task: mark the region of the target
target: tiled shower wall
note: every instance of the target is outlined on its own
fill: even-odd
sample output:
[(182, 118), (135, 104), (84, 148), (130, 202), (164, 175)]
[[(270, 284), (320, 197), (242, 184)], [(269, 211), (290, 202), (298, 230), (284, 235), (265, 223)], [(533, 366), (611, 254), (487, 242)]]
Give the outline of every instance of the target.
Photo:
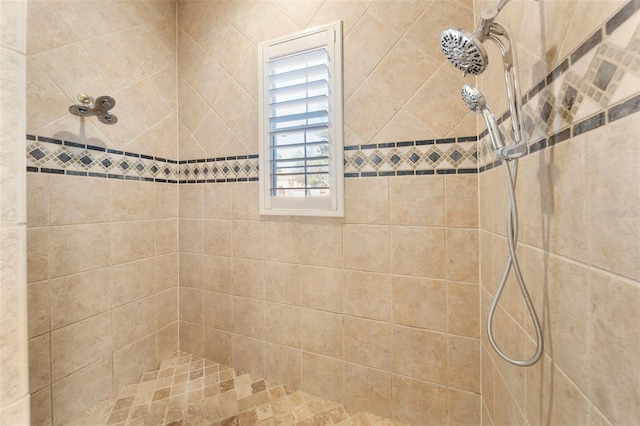
[(25, 83), (24, 74), (26, 54), (25, 42), (26, 8), (24, 2), (0, 2), (0, 115), (2, 122), (0, 129), (0, 425), (29, 424), (29, 392), (27, 356), (28, 352), (27, 337), (26, 246), (26, 223), (24, 153), (25, 147), (23, 135), (25, 130)]
[[(181, 178), (195, 182), (180, 185), (180, 344), (182, 350), (377, 414), (411, 423), (478, 423), (480, 410), (477, 174), (459, 174), (449, 165), (453, 175), (397, 176), (392, 167), (379, 175), (374, 150), (391, 165), (393, 156), (382, 143), (476, 135), (476, 119), (455, 95), (463, 77), (446, 63), (436, 43), (442, 28), (452, 24), (472, 26), (471, 2), (398, 2), (394, 1), (200, 2), (180, 1), (179, 6), (180, 161), (257, 154), (257, 42), (342, 18), (344, 27), (345, 145), (367, 152), (367, 156), (345, 151), (359, 177), (346, 179), (346, 218), (338, 219), (261, 218), (258, 213), (258, 182), (198, 183), (192, 171), (210, 166), (195, 162), (181, 166), (192, 174)], [(474, 148), (460, 150), (471, 165), (457, 164), (475, 169)], [(434, 144), (428, 155), (447, 152), (452, 141), (447, 145)]]
[[(482, 424), (636, 424), (640, 418), (639, 349), (640, 259), (640, 150), (636, 136), (640, 129), (637, 116), (624, 116), (639, 109), (640, 17), (638, 1), (524, 1), (508, 3), (499, 19), (514, 32), (524, 82), (527, 118), (534, 123), (529, 156), (520, 161), (516, 196), (520, 215), (520, 241), (518, 252), (523, 273), (543, 326), (545, 350), (542, 360), (531, 368), (510, 366), (493, 352), (483, 332), (482, 347)], [(504, 221), (506, 193), (502, 166), (479, 173), (481, 286), (483, 325), (492, 295), (502, 274), (507, 250)], [(535, 332), (513, 275), (509, 280), (494, 322), (497, 341), (508, 354), (524, 360), (535, 352)], [(491, 68), (478, 80), (490, 106), (497, 112), (504, 113), (506, 106), (499, 60), (494, 60)], [(491, 58), (500, 55), (492, 47)], [(481, 2), (478, 10), (491, 2)]]
[[(27, 133), (46, 138), (39, 141), (28, 140), (32, 173), (28, 173), (28, 270), (30, 386), (33, 424), (60, 424), (78, 416), (81, 411), (173, 353), (178, 347), (178, 291), (177, 212), (178, 190), (176, 184), (141, 180), (138, 166), (156, 158), (177, 158), (176, 14), (175, 2), (28, 1), (27, 64)], [(67, 113), (81, 91), (93, 97), (110, 94), (117, 102), (112, 112), (120, 119), (116, 125), (106, 126), (94, 118), (82, 119)], [(145, 153), (145, 159), (122, 153)], [(76, 143), (63, 146), (62, 140)], [(133, 181), (129, 171), (136, 171)]]

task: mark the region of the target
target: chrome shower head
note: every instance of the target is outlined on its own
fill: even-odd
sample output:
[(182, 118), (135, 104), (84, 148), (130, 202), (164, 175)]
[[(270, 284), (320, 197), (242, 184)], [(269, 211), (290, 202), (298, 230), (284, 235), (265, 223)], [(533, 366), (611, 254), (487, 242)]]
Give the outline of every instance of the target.
[(486, 99), (480, 90), (473, 86), (469, 84), (464, 84), (461, 89), (461, 95), (463, 100), (468, 108), (473, 111), (477, 113), (481, 113), (483, 108), (487, 107)]
[(461, 89), (461, 96), (467, 107), (472, 111), (483, 116), (490, 138), (493, 150), (499, 155), (499, 150), (505, 147), (504, 138), (495, 117), (488, 106), (485, 98), (481, 91), (475, 87), (469, 84), (464, 84)]
[(488, 64), (488, 56), (484, 47), (478, 38), (472, 34), (467, 33), (459, 28), (453, 27), (442, 32), (440, 40), (442, 50), (446, 58), (457, 68), (463, 71), (464, 74), (469, 73), (475, 75), (481, 74), (486, 68)]

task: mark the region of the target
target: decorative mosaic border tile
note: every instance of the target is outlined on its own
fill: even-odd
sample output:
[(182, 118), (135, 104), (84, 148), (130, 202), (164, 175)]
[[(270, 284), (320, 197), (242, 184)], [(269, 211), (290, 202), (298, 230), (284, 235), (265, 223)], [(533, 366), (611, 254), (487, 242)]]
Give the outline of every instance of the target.
[(250, 155), (193, 160), (179, 161), (179, 183), (212, 183), (233, 182), (254, 181), (258, 181), (258, 154)]
[[(547, 137), (543, 137), (531, 142), (528, 147), (528, 153), (530, 154), (558, 144), (571, 138), (588, 132), (640, 111), (640, 93), (626, 100), (613, 105), (606, 109), (552, 134)], [(483, 158), (487, 158), (493, 155), (490, 151), (490, 141), (487, 135), (479, 143), (480, 147), (479, 149)], [(489, 170), (501, 165), (501, 161), (495, 160), (478, 167), (478, 174)]]
[(39, 136), (27, 135), (27, 171), (64, 175), (106, 178), (143, 181), (178, 183), (178, 162), (174, 160), (94, 146)]
[[(529, 154), (536, 152), (640, 111), (640, 95), (636, 91), (628, 98), (609, 105), (620, 87), (620, 83), (627, 74), (640, 79), (640, 26), (637, 27), (626, 47), (618, 45), (608, 37), (640, 9), (640, 0), (631, 0), (580, 45), (543, 79), (533, 86), (521, 99), (524, 107), (525, 123), (530, 139)], [(495, 160), (490, 149), (490, 141), (486, 130), (479, 134), (479, 173), (501, 165), (500, 161)], [(510, 126), (506, 122), (510, 115), (508, 110), (497, 120), (504, 134), (511, 134)], [(588, 59), (587, 55), (596, 49), (589, 63), (583, 62)], [(542, 129), (545, 134), (535, 134)]]
[(349, 178), (358, 177), (391, 176), (438, 174), (460, 174), (477, 173), (477, 136), (468, 136), (464, 137), (403, 142), (349, 146), (344, 148), (345, 177)]
[[(529, 154), (536, 152), (640, 111), (640, 94), (634, 93), (627, 99), (608, 105), (626, 73), (640, 78), (640, 25), (627, 46), (623, 47), (604, 39), (621, 26), (640, 9), (640, 0), (631, 0), (599, 28), (544, 78), (527, 91), (522, 98), (526, 126), (530, 137)], [(237, 156), (180, 161), (121, 151), (27, 134), (27, 171), (70, 175), (172, 183), (206, 183), (258, 181), (258, 155)], [(500, 165), (491, 152), (487, 130), (478, 135), (454, 138), (349, 146), (344, 148), (345, 178), (358, 177), (481, 173)], [(572, 68), (597, 47), (586, 72), (580, 73)], [(511, 112), (507, 111), (497, 120), (504, 134), (510, 134), (510, 128), (507, 124)], [(579, 107), (590, 102), (591, 113), (587, 117), (581, 116)]]

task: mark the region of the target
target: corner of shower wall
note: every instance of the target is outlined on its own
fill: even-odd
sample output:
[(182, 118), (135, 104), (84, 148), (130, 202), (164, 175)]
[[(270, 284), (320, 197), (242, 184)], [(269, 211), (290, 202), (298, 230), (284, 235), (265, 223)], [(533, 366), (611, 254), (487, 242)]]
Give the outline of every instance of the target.
[[(516, 193), (520, 215), (518, 250), (525, 280), (544, 328), (545, 352), (539, 363), (525, 369), (509, 365), (495, 354), (484, 336), (482, 340), (482, 424), (609, 423), (613, 424), (636, 423), (640, 417), (629, 389), (638, 389), (637, 336), (638, 311), (630, 307), (640, 302), (638, 259), (640, 231), (637, 208), (640, 202), (638, 163), (640, 152), (629, 136), (638, 133), (639, 87), (637, 72), (628, 67), (637, 57), (635, 49), (640, 32), (640, 15), (637, 2), (560, 2), (540, 0), (507, 3), (497, 20), (513, 30), (520, 65), (525, 116), (529, 126), (529, 155), (520, 160)], [(506, 240), (504, 225), (506, 195), (501, 166), (490, 158), (480, 162), (479, 191), (482, 322), (486, 321), (488, 307), (506, 259)], [(514, 279), (509, 280), (494, 321), (497, 342), (511, 355), (527, 358), (535, 351), (534, 330)], [(479, 84), (494, 112), (502, 114), (502, 131), (508, 135), (508, 116), (499, 61), (494, 61), (495, 68), (479, 78)], [(481, 127), (479, 152), (488, 144), (486, 132)], [(489, 56), (499, 58), (499, 52), (490, 50)], [(477, 4), (476, 12), (490, 3)]]

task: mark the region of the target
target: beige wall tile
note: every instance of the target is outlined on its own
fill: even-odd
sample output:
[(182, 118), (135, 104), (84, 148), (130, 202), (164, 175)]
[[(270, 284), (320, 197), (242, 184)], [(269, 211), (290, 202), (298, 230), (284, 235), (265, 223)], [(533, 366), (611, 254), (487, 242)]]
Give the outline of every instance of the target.
[(178, 185), (166, 183), (155, 183), (156, 209), (156, 217), (161, 218), (173, 218), (178, 217)]
[(258, 203), (256, 201), (258, 198), (258, 182), (240, 182), (232, 185), (232, 216), (237, 220), (247, 219), (248, 220), (260, 220)]
[(111, 356), (107, 356), (52, 385), (52, 402), (54, 417), (54, 424), (57, 425), (65, 424), (71, 420), (79, 417), (82, 412), (88, 407), (109, 395), (112, 390), (112, 365)]
[(204, 218), (211, 219), (232, 219), (232, 184), (224, 183), (225, 184), (205, 185), (204, 188)]
[(159, 362), (168, 358), (174, 354), (179, 349), (178, 325), (178, 321), (176, 321), (158, 330), (156, 334), (156, 355)]
[(376, 224), (389, 224), (389, 182), (388, 178), (369, 178), (345, 179), (345, 219), (346, 223)]
[(109, 187), (105, 186), (103, 180), (98, 178), (75, 177), (52, 175), (49, 182), (49, 220), (51, 225), (69, 225), (73, 224), (107, 222), (110, 218), (110, 196)]
[(182, 320), (201, 325), (203, 325), (203, 292), (201, 289), (197, 289), (181, 286), (179, 289), (179, 318)]
[(389, 227), (376, 225), (343, 225), (343, 245), (344, 267), (348, 269), (377, 272), (389, 272)]
[(225, 294), (207, 291), (203, 292), (204, 323), (205, 327), (210, 327), (221, 330), (231, 331), (233, 326), (233, 297), (229, 295)]
[(52, 417), (51, 394), (51, 387), (47, 387), (39, 391), (35, 392), (30, 395), (30, 416), (31, 424), (50, 426), (53, 421)]
[(344, 405), (352, 409), (370, 412), (388, 418), (392, 418), (392, 405), (391, 400), (392, 386), (392, 373), (385, 372), (345, 362), (344, 365)]
[(265, 311), (265, 333), (264, 331), (265, 340), (275, 343), (299, 349), (301, 345), (301, 309), (293, 306), (271, 303), (267, 303)]
[(480, 294), (478, 285), (463, 283), (447, 282), (447, 332), (470, 337), (479, 337), (480, 333), (480, 311), (479, 302)]
[(33, 393), (50, 385), (51, 383), (50, 335), (48, 333), (35, 338), (29, 339), (29, 392)]
[(234, 334), (232, 337), (232, 355), (233, 365), (237, 366), (238, 369), (255, 375), (264, 376), (265, 360), (265, 344), (263, 341)]
[(156, 291), (160, 291), (178, 285), (179, 279), (179, 272), (178, 261), (179, 257), (178, 253), (171, 254), (155, 257), (155, 267), (156, 287)]
[(49, 228), (31, 228), (27, 230), (27, 282), (35, 282), (45, 280), (49, 277), (49, 253), (50, 249), (49, 242)]
[(49, 178), (46, 174), (38, 173), (27, 173), (27, 223), (28, 227), (45, 226), (49, 225)]
[(447, 338), (448, 355), (447, 364), (447, 385), (459, 389), (477, 393), (480, 392), (480, 343), (478, 339), (474, 339), (448, 335)]
[[(403, 104), (409, 100), (424, 83), (426, 78), (434, 73), (440, 65), (439, 59), (435, 60), (425, 54), (415, 45), (404, 38), (402, 38), (372, 72), (371, 77), (381, 89), (395, 100)], [(374, 7), (384, 4), (389, 5), (403, 5), (407, 3), (378, 2), (374, 3)], [(383, 18), (382, 22), (397, 15), (390, 13)], [(424, 1), (416, 3), (424, 5)], [(404, 78), (397, 78), (400, 74)], [(416, 18), (418, 14), (411, 17)]]
[[(460, 87), (466, 82), (460, 74), (451, 70), (451, 65), (445, 63), (438, 69), (412, 98), (407, 104), (406, 109), (417, 118), (428, 125), (440, 135), (446, 134), (454, 127), (468, 114), (468, 110), (463, 103), (451, 95), (450, 87)], [(438, 114), (439, 120), (430, 120), (433, 114), (439, 107), (441, 111), (446, 110), (448, 114)], [(438, 43), (428, 43), (436, 47)], [(460, 22), (457, 20), (453, 20), (449, 22)], [(431, 4), (434, 5), (441, 2), (436, 2)], [(447, 8), (448, 4), (442, 6)], [(439, 28), (446, 28), (445, 26)]]
[(204, 327), (204, 358), (226, 365), (232, 365), (232, 341), (231, 334), (226, 332), (217, 330), (208, 327)]
[(73, 324), (58, 330), (54, 330), (51, 334), (51, 359), (52, 381), (57, 381), (111, 353), (112, 349), (112, 341), (110, 332), (111, 326), (110, 313), (107, 312)]
[(476, 175), (456, 175), (454, 176), (449, 176), (444, 180), (445, 194), (445, 220), (446, 226), (453, 227), (478, 227), (478, 179)]
[(433, 226), (444, 226), (444, 178), (440, 176), (402, 176), (389, 180), (390, 223), (400, 225)]
[(394, 416), (399, 421), (411, 424), (439, 425), (447, 423), (447, 390), (445, 387), (407, 377), (397, 375), (393, 375), (392, 380), (392, 405)]
[[(203, 249), (205, 242), (209, 236), (208, 234), (205, 238), (204, 233), (205, 226), (202, 219), (180, 219), (178, 222), (179, 229), (178, 246), (180, 252), (199, 253), (203, 253)], [(216, 253), (207, 253), (211, 255)], [(209, 242), (207, 246), (211, 243)]]
[(179, 215), (180, 218), (203, 218), (204, 198), (204, 189), (205, 185), (179, 185), (178, 197)]
[[(75, 322), (109, 310), (112, 306), (112, 290), (109, 267), (51, 280), (49, 284), (49, 294), (51, 314), (51, 328), (56, 329), (66, 326)], [(151, 289), (153, 291), (153, 281)]]
[(391, 226), (390, 230), (391, 274), (417, 276), (435, 278), (445, 278), (444, 242), (444, 230), (438, 228), (410, 227)]
[(156, 343), (155, 334), (151, 334), (137, 341), (118, 350), (113, 353), (113, 378), (114, 386), (120, 387), (128, 383), (143, 373), (155, 367), (157, 363), (156, 352)]
[(302, 388), (302, 351), (274, 344), (266, 343), (266, 378), (290, 387), (297, 389)]
[(156, 308), (155, 297), (148, 297), (117, 308), (112, 310), (113, 340), (113, 346), (116, 350), (141, 338), (155, 331), (156, 321)]
[(320, 274), (305, 274), (305, 270), (311, 268), (301, 265), (295, 265), (283, 263), (265, 262), (264, 267), (265, 300), (279, 303), (283, 303), (291, 305), (301, 305), (301, 299), (302, 287), (307, 280), (302, 278), (304, 273), (306, 277), (316, 277)]
[(590, 275), (591, 286), (590, 309), (590, 330), (588, 372), (590, 379), (589, 396), (593, 402), (613, 424), (633, 423), (640, 415), (638, 406), (633, 402), (638, 394), (638, 380), (640, 373), (636, 355), (640, 345), (638, 332), (640, 297), (640, 290), (635, 284), (621, 278), (593, 270)]
[(482, 424), (480, 411), (481, 399), (480, 395), (455, 389), (449, 388), (448, 391), (448, 400), (449, 424), (462, 426), (475, 424), (476, 425)]
[(172, 288), (167, 290), (157, 293), (156, 298), (157, 307), (156, 328), (158, 330), (178, 320), (178, 288)]
[(51, 317), (49, 291), (49, 286), (48, 282), (41, 282), (39, 283), (32, 284), (27, 287), (28, 328), (28, 333), (29, 337), (34, 337), (50, 331), (50, 321)]
[(549, 327), (547, 350), (552, 355), (554, 360), (576, 384), (583, 389), (587, 389), (589, 372), (588, 353), (589, 283), (589, 273), (586, 267), (571, 263), (561, 258), (551, 257), (549, 261), (549, 283), (547, 287), (547, 295), (548, 301), (546, 317), (550, 323), (544, 327)]
[(184, 286), (198, 288), (203, 288), (203, 255), (199, 254), (185, 253), (179, 253), (179, 278), (180, 286)]
[[(640, 203), (640, 188), (636, 185), (620, 185), (620, 182), (639, 182), (640, 173), (636, 167), (640, 158), (640, 149), (628, 137), (629, 132), (638, 127), (636, 121), (630, 116), (611, 125), (603, 127), (587, 134), (586, 167), (590, 172), (586, 177), (588, 196), (587, 206), (589, 214), (588, 234), (590, 251), (589, 260), (592, 264), (608, 271), (640, 281), (640, 265), (637, 261), (640, 256), (640, 227), (638, 219), (638, 207)], [(613, 168), (605, 156), (612, 150), (621, 153), (620, 161)], [(603, 139), (607, 140), (606, 144), (601, 143)]]
[(302, 352), (302, 389), (307, 392), (326, 398), (339, 401), (343, 400), (343, 361), (310, 353)]
[(239, 296), (250, 297), (255, 299), (264, 300), (264, 262), (259, 261), (234, 258), (232, 264), (232, 271), (233, 294)]
[(304, 266), (300, 265), (294, 278), (299, 277), (298, 281), (301, 283), (301, 306), (314, 309), (339, 313), (343, 312), (343, 273), (341, 269)]
[(392, 364), (391, 335), (391, 324), (349, 317), (345, 316), (343, 320), (344, 360), (388, 371), (391, 371)]
[(395, 323), (411, 326), (441, 331), (447, 331), (447, 284), (443, 281), (408, 277), (392, 276), (391, 281), (393, 319)]
[(585, 151), (585, 144), (581, 137), (554, 147), (552, 156), (542, 151), (521, 166), (521, 182), (532, 182), (535, 188), (526, 188), (521, 184), (517, 189), (516, 196), (520, 203), (523, 240), (545, 249), (582, 261), (587, 260), (587, 239), (576, 239), (575, 235), (584, 232), (587, 226), (587, 199)]
[[(259, 221), (233, 221), (232, 228), (232, 239), (233, 255), (240, 258), (263, 259), (264, 255), (264, 243), (263, 222)], [(228, 253), (231, 247), (226, 247)]]
[(153, 256), (155, 248), (154, 240), (155, 228), (152, 221), (138, 221), (134, 222), (111, 223), (111, 258), (113, 264), (122, 263)]
[(174, 252), (178, 250), (178, 221), (174, 219), (155, 220), (155, 254), (158, 255), (166, 254)]
[(232, 256), (232, 222), (225, 220), (204, 220), (204, 253), (213, 255)]
[[(126, 221), (133, 220), (154, 219), (156, 212), (156, 205), (155, 186), (151, 185), (147, 182), (141, 182), (118, 180), (110, 180), (111, 202), (111, 221)], [(102, 182), (98, 180), (97, 184), (102, 187), (104, 186)]]
[(343, 352), (343, 341), (342, 316), (325, 312), (304, 309), (301, 314), (302, 334), (302, 350), (313, 352), (320, 354), (337, 357), (341, 357)]
[(344, 276), (343, 305), (344, 313), (351, 315), (380, 320), (389, 320), (391, 315), (391, 302), (390, 279), (388, 275), (384, 274), (365, 273), (353, 271), (345, 271)]
[(366, 74), (370, 73), (379, 62), (388, 52), (398, 39), (402, 31), (398, 29), (387, 27), (377, 20), (378, 16), (372, 13), (366, 12), (346, 37), (344, 47), (344, 59), (355, 64), (360, 64), (362, 71)]
[(204, 357), (204, 342), (203, 340), (204, 326), (191, 323), (184, 321), (179, 321), (179, 345), (180, 349), (197, 356)]
[[(402, 105), (380, 90), (375, 82), (371, 80), (365, 80), (364, 82), (346, 102), (344, 110), (344, 123), (359, 137), (366, 143), (371, 141), (384, 126), (400, 109)], [(360, 62), (356, 59), (356, 63), (360, 67), (360, 71), (364, 71)], [(349, 63), (349, 59), (345, 56), (346, 63)]]
[(261, 301), (239, 297), (233, 297), (233, 332), (258, 339), (264, 339), (265, 319), (265, 303)]
[(530, 398), (527, 405), (527, 414), (531, 421), (537, 421), (541, 424), (588, 424), (589, 404), (584, 395), (558, 367), (552, 363), (548, 357), (544, 357), (541, 362), (527, 371), (528, 391)]
[(446, 356), (447, 336), (441, 333), (399, 326), (394, 326), (392, 339), (393, 357), (393, 368), (394, 372), (440, 384), (446, 384), (447, 378), (446, 370), (447, 362)]
[(342, 233), (340, 224), (322, 224), (294, 222), (265, 222), (265, 260), (331, 267), (341, 267), (343, 262), (342, 251), (338, 248), (342, 247)]
[(228, 257), (209, 256), (205, 255), (203, 260), (204, 280), (204, 289), (207, 290), (230, 294), (232, 293), (232, 279), (233, 273), (232, 258)]
[(479, 271), (479, 238), (478, 231), (474, 229), (446, 229), (446, 253), (447, 257), (446, 261), (447, 279), (451, 280), (477, 283)]
[(116, 307), (150, 295), (155, 292), (155, 285), (156, 281), (155, 272), (155, 258), (149, 258), (138, 261), (116, 265), (111, 268), (111, 281), (113, 289), (113, 306)]
[[(495, 414), (494, 405), (495, 398), (494, 397), (494, 381), (495, 367), (492, 362), (493, 350), (485, 346), (483, 341), (481, 345), (481, 394), (484, 408), (485, 406), (489, 417), (491, 420)], [(486, 419), (483, 416), (483, 421)]]

